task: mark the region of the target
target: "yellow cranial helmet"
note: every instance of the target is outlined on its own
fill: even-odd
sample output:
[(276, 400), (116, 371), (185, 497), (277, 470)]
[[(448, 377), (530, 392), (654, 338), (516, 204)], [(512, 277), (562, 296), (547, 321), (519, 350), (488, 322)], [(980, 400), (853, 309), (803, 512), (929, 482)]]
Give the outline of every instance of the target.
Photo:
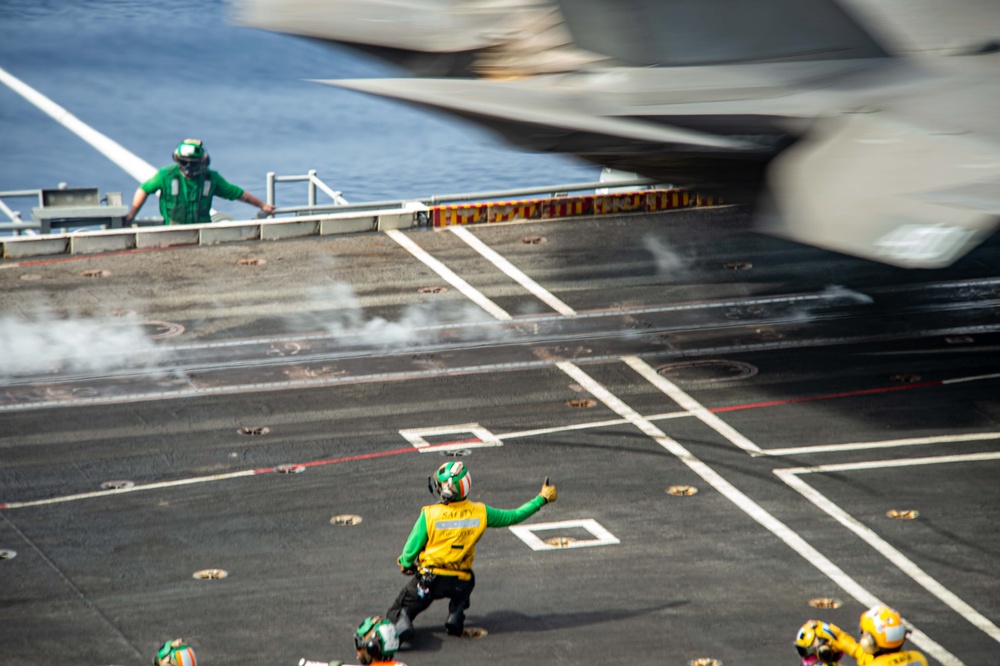
[(814, 666), (818, 664), (833, 664), (839, 662), (843, 655), (839, 650), (835, 650), (827, 637), (832, 634), (828, 624), (809, 619), (800, 629), (793, 643), (802, 661), (803, 666)]
[(884, 605), (873, 607), (861, 615), (860, 622), (861, 639), (860, 643), (866, 652), (873, 653), (879, 650), (889, 650), (901, 647), (905, 640), (907, 632), (900, 615), (897, 611)]
[(801, 656), (805, 656), (810, 653), (816, 641), (816, 634), (811, 622), (802, 625), (795, 639), (794, 644)]

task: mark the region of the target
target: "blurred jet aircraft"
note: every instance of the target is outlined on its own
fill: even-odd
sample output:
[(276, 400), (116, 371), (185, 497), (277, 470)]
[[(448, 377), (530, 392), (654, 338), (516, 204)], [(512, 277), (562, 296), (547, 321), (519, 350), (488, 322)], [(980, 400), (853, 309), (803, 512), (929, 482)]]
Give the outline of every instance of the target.
[[(993, 232), (1000, 218), (1000, 51), (995, 43), (972, 40), (1000, 31), (1000, 3), (995, 0), (950, 0), (937, 10), (962, 18), (966, 6), (977, 13), (949, 34), (927, 29), (929, 0), (851, 0), (853, 13), (835, 0), (232, 0), (235, 19), (243, 25), (347, 44), (400, 64), (416, 77), (320, 81), (327, 84), (437, 108), (494, 129), (513, 143), (530, 149), (570, 153), (605, 166), (667, 182), (717, 191), (733, 201), (755, 204), (761, 229), (805, 243), (903, 267), (932, 268), (950, 265)], [(890, 19), (909, 19), (905, 12), (917, 12), (924, 29), (897, 36), (895, 49), (871, 18), (880, 11)]]

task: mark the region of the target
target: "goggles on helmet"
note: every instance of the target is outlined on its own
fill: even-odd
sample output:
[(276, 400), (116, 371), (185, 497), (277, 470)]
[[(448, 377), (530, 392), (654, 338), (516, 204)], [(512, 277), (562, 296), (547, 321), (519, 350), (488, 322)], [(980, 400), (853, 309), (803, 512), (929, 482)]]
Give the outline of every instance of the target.
[(173, 159), (179, 166), (184, 176), (188, 178), (193, 178), (202, 174), (209, 163), (209, 157), (202, 142), (196, 139), (184, 139), (176, 148), (173, 155)]

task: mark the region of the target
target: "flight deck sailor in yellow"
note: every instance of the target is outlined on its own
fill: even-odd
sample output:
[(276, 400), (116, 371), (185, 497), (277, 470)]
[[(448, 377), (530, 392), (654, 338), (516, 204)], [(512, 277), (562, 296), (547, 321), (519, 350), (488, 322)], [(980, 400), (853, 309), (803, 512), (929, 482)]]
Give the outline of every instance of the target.
[(877, 605), (862, 614), (860, 620), (860, 637), (858, 641), (835, 625), (817, 622), (814, 627), (817, 637), (828, 640), (832, 648), (853, 657), (859, 666), (928, 666), (926, 659), (922, 653), (914, 650), (903, 650), (907, 631), (898, 612), (884, 605)]
[(538, 496), (514, 510), (501, 510), (467, 499), (471, 490), (471, 476), (467, 467), (461, 461), (444, 463), (428, 481), (430, 491), (440, 497), (440, 503), (423, 507), (398, 560), (402, 572), (413, 577), (401, 591), (386, 616), (395, 623), (400, 640), (409, 641), (413, 634), (412, 620), (438, 599), (449, 598), (449, 615), (444, 626), (449, 635), (461, 636), (464, 630), (465, 610), (470, 606), (470, 595), (476, 583), (472, 568), (477, 543), (487, 528), (510, 526), (521, 522), (533, 515), (545, 504), (557, 500), (556, 488), (545, 481)]

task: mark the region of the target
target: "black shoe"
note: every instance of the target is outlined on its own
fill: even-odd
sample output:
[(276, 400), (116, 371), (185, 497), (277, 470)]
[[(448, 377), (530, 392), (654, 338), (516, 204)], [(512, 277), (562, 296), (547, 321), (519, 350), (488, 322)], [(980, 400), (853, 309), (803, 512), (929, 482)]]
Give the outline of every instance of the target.
[(445, 624), (445, 628), (448, 635), (457, 636), (463, 636), (463, 626), (453, 621), (449, 617), (449, 620)]

